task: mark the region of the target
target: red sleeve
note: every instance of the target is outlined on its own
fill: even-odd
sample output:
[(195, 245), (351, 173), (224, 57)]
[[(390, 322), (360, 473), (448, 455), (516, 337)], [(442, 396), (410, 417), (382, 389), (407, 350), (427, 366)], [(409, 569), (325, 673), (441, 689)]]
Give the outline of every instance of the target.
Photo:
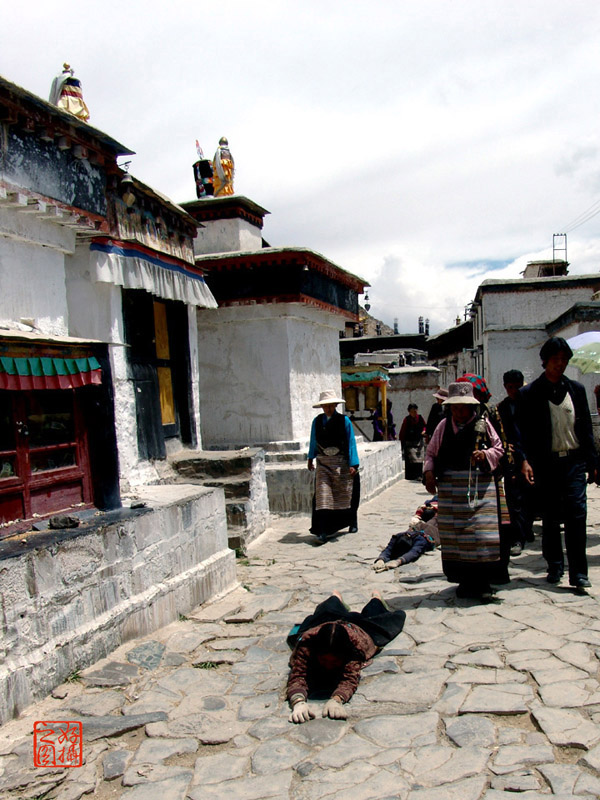
[(407, 420), (405, 418), (402, 423), (400, 430), (399, 437), (398, 437), (400, 441), (403, 441), (405, 437), (406, 433)]
[(364, 665), (364, 662), (356, 660), (348, 662), (345, 666), (343, 673), (337, 688), (332, 692), (332, 696), (339, 696), (343, 702), (348, 702), (356, 691), (360, 678), (361, 669)]
[(293, 652), (290, 659), (290, 673), (288, 678), (287, 691), (287, 696), (288, 702), (294, 694), (302, 694), (306, 700), (308, 694), (307, 677), (307, 670), (309, 655), (309, 651), (305, 646), (299, 645)]

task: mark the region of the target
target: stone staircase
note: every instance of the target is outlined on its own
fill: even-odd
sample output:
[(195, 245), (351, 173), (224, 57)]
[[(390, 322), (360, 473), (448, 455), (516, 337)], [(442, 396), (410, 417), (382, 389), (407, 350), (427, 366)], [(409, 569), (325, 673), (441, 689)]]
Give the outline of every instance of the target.
[(172, 467), (184, 482), (216, 488), (222, 488), (224, 492), (227, 521), (228, 542), (231, 549), (245, 551), (247, 544), (267, 529), (269, 518), (269, 511), (265, 470), (265, 454), (261, 448), (243, 448), (238, 450), (181, 452), (168, 457)]

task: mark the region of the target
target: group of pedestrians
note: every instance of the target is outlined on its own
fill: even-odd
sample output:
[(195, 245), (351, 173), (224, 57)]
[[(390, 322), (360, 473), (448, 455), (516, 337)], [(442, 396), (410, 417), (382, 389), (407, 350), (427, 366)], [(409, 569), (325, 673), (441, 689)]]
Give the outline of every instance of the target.
[[(410, 423), (424, 432), (432, 419), (425, 456), (423, 482), (434, 497), (420, 508), (408, 529), (394, 536), (372, 566), (378, 571), (411, 562), (440, 543), (444, 572), (449, 582), (457, 583), (457, 596), (497, 603), (494, 586), (509, 582), (508, 562), (532, 537), (531, 527), (535, 514), (542, 518), (542, 553), (547, 563), (547, 583), (559, 584), (566, 568), (560, 529), (563, 525), (569, 583), (579, 593), (590, 587), (586, 550), (586, 484), (600, 481), (599, 467), (585, 387), (564, 374), (573, 352), (564, 338), (552, 337), (541, 348), (542, 375), (526, 386), (521, 372), (514, 368), (503, 375), (507, 396), (496, 408), (489, 405), (491, 395), (482, 376), (467, 374), (436, 394), (437, 403), (427, 423), (409, 407)], [(361, 669), (404, 628), (405, 612), (391, 610), (376, 591), (361, 612), (351, 612), (337, 591), (291, 632), (288, 641), (292, 650), (288, 688), (292, 722), (304, 723), (316, 715), (307, 702), (312, 687), (318, 686), (328, 698), (321, 715), (343, 720), (348, 715), (344, 707), (356, 689)], [(309, 470), (317, 469), (311, 531), (323, 542), (328, 534), (348, 525), (351, 532), (356, 531), (359, 490), (358, 456), (351, 421), (335, 409), (344, 401), (332, 392), (323, 392), (317, 405), (323, 411), (313, 421), (308, 459)]]
[[(514, 368), (503, 375), (507, 397), (496, 407), (489, 405), (491, 396), (483, 377), (468, 373), (434, 395), (436, 401), (426, 423), (413, 403), (399, 433), (406, 450), (419, 447), (424, 435), (428, 442), (424, 456), (423, 482), (430, 493), (438, 496), (438, 523), (444, 571), (449, 581), (458, 584), (457, 595), (493, 602), (494, 586), (509, 582), (508, 564), (511, 555), (520, 555), (527, 542), (533, 540), (532, 525), (535, 515), (542, 518), (542, 547), (549, 583), (559, 583), (566, 569), (560, 530), (563, 525), (570, 586), (582, 591), (590, 586), (586, 554), (586, 484), (600, 479), (590, 413), (584, 386), (563, 374), (573, 353), (564, 338), (552, 337), (541, 348), (542, 375), (525, 387), (522, 373)], [(323, 411), (313, 420), (307, 468), (317, 470), (311, 531), (323, 543), (328, 536), (348, 526), (350, 533), (358, 530), (357, 512), (360, 496), (359, 461), (352, 424), (336, 407), (344, 401), (333, 392), (323, 392), (315, 406)]]
[(469, 375), (448, 387), (451, 416), (439, 423), (426, 450), (425, 483), (428, 490), (439, 492), (439, 527), (444, 571), (449, 581), (458, 583), (457, 594), (464, 597), (477, 597), (487, 602), (493, 601), (493, 585), (509, 581), (507, 568), (510, 555), (518, 555), (531, 537), (534, 516), (542, 517), (542, 552), (547, 564), (547, 582), (558, 585), (565, 571), (565, 558), (560, 530), (563, 525), (569, 583), (578, 592), (590, 587), (586, 551), (586, 484), (599, 480), (598, 463), (585, 387), (564, 375), (573, 351), (562, 337), (552, 337), (540, 349), (543, 373), (529, 385), (524, 385), (522, 372), (513, 369), (503, 375), (507, 396), (495, 409), (488, 407), (485, 380)]

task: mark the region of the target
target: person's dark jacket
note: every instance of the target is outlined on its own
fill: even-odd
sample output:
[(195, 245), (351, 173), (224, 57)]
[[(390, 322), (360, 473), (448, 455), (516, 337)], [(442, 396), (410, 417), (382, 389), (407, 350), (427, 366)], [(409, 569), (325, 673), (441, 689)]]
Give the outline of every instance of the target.
[[(543, 373), (538, 379), (520, 389), (516, 421), (516, 450), (521, 460), (525, 459), (531, 464), (534, 473), (549, 465), (552, 451), (552, 429), (549, 405), (549, 390), (552, 386)], [(573, 402), (575, 417), (575, 434), (579, 443), (579, 452), (588, 472), (593, 472), (597, 464), (597, 457), (590, 414), (585, 387), (580, 383), (564, 377), (560, 378)]]

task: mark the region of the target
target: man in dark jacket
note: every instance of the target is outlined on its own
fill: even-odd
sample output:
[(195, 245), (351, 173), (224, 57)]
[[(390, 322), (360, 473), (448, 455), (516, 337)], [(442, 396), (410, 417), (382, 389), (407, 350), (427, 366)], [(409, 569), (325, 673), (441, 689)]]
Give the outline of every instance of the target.
[(534, 541), (532, 526), (534, 514), (532, 489), (525, 480), (520, 470), (516, 466), (514, 455), (514, 446), (518, 437), (516, 429), (517, 405), (520, 398), (519, 393), (524, 384), (524, 376), (519, 370), (513, 369), (503, 373), (503, 383), (507, 396), (496, 406), (501, 419), (504, 431), (509, 446), (503, 465), (504, 484), (507, 503), (511, 521), (511, 533), (512, 537), (510, 555), (515, 557), (521, 553), (527, 541)]
[(522, 460), (522, 473), (529, 484), (538, 486), (542, 517), (542, 551), (548, 566), (547, 582), (555, 584), (559, 583), (564, 572), (564, 557), (559, 522), (564, 521), (565, 543), (568, 561), (570, 585), (581, 590), (591, 586), (588, 576), (586, 549), (586, 518), (587, 512), (586, 471), (590, 482), (597, 479), (597, 458), (588, 403), (584, 386), (565, 377), (564, 372), (572, 355), (571, 349), (564, 339), (554, 336), (542, 346), (540, 353), (544, 374), (520, 390), (517, 424), (520, 435), (519, 449)]

